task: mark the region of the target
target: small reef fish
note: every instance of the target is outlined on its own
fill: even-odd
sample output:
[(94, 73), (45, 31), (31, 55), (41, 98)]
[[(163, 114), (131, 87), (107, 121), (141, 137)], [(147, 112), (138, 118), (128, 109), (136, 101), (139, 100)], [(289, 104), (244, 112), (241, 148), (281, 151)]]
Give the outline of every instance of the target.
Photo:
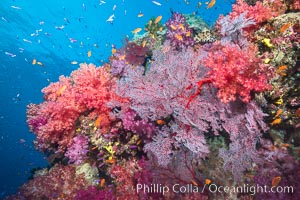
[(102, 118), (102, 117), (103, 116), (99, 115), (96, 120), (94, 124), (95, 127), (99, 128), (101, 124)]
[(43, 66), (45, 65), (41, 62), (39, 61), (35, 63), (39, 64), (37, 65)]
[(214, 6), (216, 2), (216, 0), (211, 0), (207, 6), (206, 8), (208, 9)]
[(159, 120), (156, 120), (156, 123), (159, 125), (163, 125), (167, 123), (163, 120), (161, 119), (157, 119)]
[(300, 108), (298, 108), (295, 112), (295, 116), (298, 117), (300, 116)]
[(91, 57), (92, 53), (91, 51), (88, 51), (87, 55), (89, 59)]
[(11, 8), (19, 10), (21, 9), (23, 9), (17, 6), (11, 6)]
[(142, 45), (142, 47), (145, 47), (147, 42), (146, 40), (143, 40)]
[(100, 180), (100, 187), (104, 187), (105, 183), (105, 179), (104, 178)]
[(139, 33), (142, 29), (141, 28), (137, 28), (131, 32), (134, 34), (135, 34)]
[(157, 5), (159, 6), (163, 5), (162, 4), (156, 1), (152, 1), (152, 3)]
[(177, 27), (175, 25), (171, 24), (170, 27), (172, 30), (177, 30)]
[(72, 60), (71, 64), (75, 65), (79, 63), (77, 61), (73, 61)]
[(111, 51), (113, 55), (114, 54), (117, 52), (116, 48), (113, 47)]
[(112, 9), (114, 12), (116, 10), (117, 6), (116, 4), (115, 4)]
[(116, 163), (116, 159), (111, 158), (105, 161), (108, 162), (106, 163), (112, 164)]
[(23, 41), (28, 43), (32, 43), (32, 41), (25, 39), (23, 39)]
[(271, 126), (273, 126), (277, 124), (280, 124), (281, 122), (281, 118), (276, 118), (276, 119), (272, 121)]
[(193, 180), (191, 180), (191, 182), (194, 186), (198, 186), (197, 182)]
[(206, 185), (210, 185), (212, 181), (209, 179), (205, 179), (205, 183)]
[(42, 25), (46, 22), (42, 21), (41, 21), (40, 20), (39, 25)]
[(291, 27), (292, 24), (289, 22), (288, 23), (282, 26), (280, 30), (280, 33), (284, 33), (287, 29)]
[(84, 3), (82, 5), (83, 10), (86, 11), (86, 7)]
[(273, 178), (272, 181), (272, 187), (275, 187), (279, 185), (277, 184), (279, 184), (281, 180), (281, 176), (277, 176)]
[(138, 18), (139, 16), (139, 18), (144, 16), (144, 14), (140, 12), (137, 16)]
[(99, 5), (102, 5), (106, 3), (105, 1), (101, 0), (100, 1)]
[(105, 21), (108, 22), (112, 23), (114, 20), (115, 15), (113, 13), (110, 17), (109, 15), (109, 18)]
[(77, 40), (73, 38), (69, 38), (70, 42), (73, 43), (77, 42)]
[(276, 71), (276, 73), (282, 76), (286, 76), (286, 73), (284, 72), (288, 67), (285, 65), (283, 65), (279, 67)]
[(272, 118), (274, 119), (280, 116), (283, 112), (283, 111), (284, 110), (280, 109), (276, 112), (276, 115)]
[(13, 58), (14, 57), (16, 57), (16, 55), (9, 52), (5, 52), (5, 54)]
[(55, 29), (60, 30), (62, 30), (66, 27), (63, 25), (61, 26), (55, 26)]
[(37, 61), (35, 60), (37, 59), (33, 59), (32, 61), (32, 65), (35, 65)]
[(56, 96), (59, 96), (64, 92), (67, 87), (65, 84), (64, 86), (63, 86), (58, 90), (56, 94), (58, 95)]
[(181, 35), (175, 34), (175, 36), (174, 36), (177, 40), (182, 41), (183, 41), (183, 37)]
[(154, 23), (156, 24), (161, 21), (162, 17), (161, 15), (156, 18)]
[(2, 15), (1, 19), (6, 22), (8, 22), (8, 20), (4, 17)]

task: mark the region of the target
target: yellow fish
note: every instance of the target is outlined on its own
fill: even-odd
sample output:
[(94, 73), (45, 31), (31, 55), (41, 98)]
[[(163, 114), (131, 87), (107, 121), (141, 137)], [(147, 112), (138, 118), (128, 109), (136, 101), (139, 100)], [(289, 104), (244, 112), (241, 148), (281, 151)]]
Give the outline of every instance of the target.
[(162, 17), (161, 15), (156, 18), (154, 23), (156, 24), (161, 21)]
[(75, 65), (79, 63), (76, 61), (73, 61), (70, 63)]
[(88, 56), (88, 58), (90, 58), (92, 54), (91, 50), (90, 52), (89, 50), (87, 54)]
[(137, 28), (131, 32), (134, 34), (136, 34), (142, 30), (141, 28)]
[(37, 59), (33, 59), (32, 61), (32, 65), (35, 65), (37, 61), (35, 60)]

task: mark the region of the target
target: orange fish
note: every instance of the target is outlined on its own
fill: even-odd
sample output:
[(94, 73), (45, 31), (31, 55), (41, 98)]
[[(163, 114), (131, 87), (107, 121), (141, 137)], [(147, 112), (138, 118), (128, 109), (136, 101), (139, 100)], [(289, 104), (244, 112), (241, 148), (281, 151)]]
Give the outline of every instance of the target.
[(187, 37), (191, 36), (191, 32), (189, 30), (186, 34)]
[(156, 18), (154, 23), (156, 24), (161, 21), (162, 17), (161, 15)]
[(280, 33), (284, 33), (290, 26), (291, 28), (291, 24), (289, 21), (288, 23), (282, 26), (280, 30)]
[(141, 139), (136, 142), (137, 145), (141, 144), (142, 140)]
[(118, 51), (114, 48), (113, 47), (111, 51), (113, 55), (115, 53)]
[(254, 175), (250, 174), (248, 174), (244, 175), (248, 178), (253, 179), (254, 177)]
[(284, 147), (290, 147), (290, 144), (286, 143), (282, 143), (280, 146), (281, 148)]
[(275, 187), (279, 185), (277, 184), (279, 184), (281, 180), (281, 176), (277, 176), (273, 178), (272, 181), (272, 187)]
[(205, 183), (206, 185), (210, 185), (212, 181), (209, 179), (205, 179)]
[(66, 86), (66, 85), (62, 86), (57, 92), (57, 96), (60, 96), (64, 91), (67, 87)]
[(181, 35), (175, 34), (175, 38), (180, 41), (183, 41), (183, 37)]
[(184, 24), (180, 23), (179, 26), (180, 29), (184, 30), (185, 29)]
[(101, 179), (100, 183), (100, 187), (104, 187), (105, 183), (105, 179), (103, 179), (105, 178)]
[(274, 119), (280, 116), (283, 112), (283, 110), (281, 109), (279, 109), (276, 114), (273, 118)]
[(161, 119), (157, 119), (159, 120), (156, 120), (156, 123), (159, 125), (163, 125), (167, 123), (163, 120)]
[(274, 120), (273, 121), (271, 124), (273, 126), (277, 124), (280, 124), (281, 122), (281, 118), (277, 118)]
[(176, 30), (178, 28), (172, 24), (170, 25), (171, 29)]
[(112, 159), (114, 158), (106, 160), (107, 163), (112, 164), (116, 163), (116, 159)]
[(144, 15), (143, 13), (140, 13), (136, 16), (141, 17), (145, 16)]
[(131, 32), (134, 34), (136, 34), (142, 30), (141, 28), (137, 28)]
[(90, 58), (92, 54), (91, 50), (90, 52), (89, 50), (87, 54), (88, 56), (88, 58)]
[(94, 150), (98, 148), (98, 146), (96, 146), (91, 149), (92, 150)]
[(208, 4), (206, 8), (208, 9), (214, 6), (216, 2), (216, 0), (211, 0), (209, 4)]
[(298, 117), (300, 116), (300, 108), (298, 108), (295, 112), (295, 116)]
[(197, 182), (193, 180), (191, 180), (191, 182), (194, 186), (198, 186)]
[(276, 71), (276, 73), (282, 76), (286, 76), (286, 73), (283, 71), (289, 68), (285, 65), (283, 65), (279, 67)]
[(147, 42), (146, 40), (143, 40), (142, 45), (142, 47), (145, 47)]
[(94, 123), (95, 127), (99, 128), (101, 124), (102, 118), (102, 117), (103, 116), (99, 115)]

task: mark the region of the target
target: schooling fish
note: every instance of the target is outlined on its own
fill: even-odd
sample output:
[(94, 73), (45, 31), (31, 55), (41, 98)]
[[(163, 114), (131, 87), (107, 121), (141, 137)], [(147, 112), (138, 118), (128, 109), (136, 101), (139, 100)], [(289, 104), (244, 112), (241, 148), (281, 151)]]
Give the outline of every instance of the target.
[(161, 6), (162, 4), (156, 1), (152, 1), (152, 3), (157, 4), (155, 5)]

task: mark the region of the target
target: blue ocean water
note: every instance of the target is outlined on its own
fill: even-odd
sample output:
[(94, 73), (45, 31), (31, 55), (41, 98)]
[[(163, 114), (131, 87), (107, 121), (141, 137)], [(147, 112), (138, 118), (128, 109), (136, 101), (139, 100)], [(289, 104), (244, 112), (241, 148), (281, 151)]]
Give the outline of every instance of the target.
[[(230, 11), (233, 0), (217, 0), (215, 5), (209, 9), (205, 9), (208, 1), (184, 0), (159, 0), (155, 1), (147, 0), (51, 0), (47, 1), (39, 0), (0, 0), (0, 33), (1, 37), (0, 44), (0, 86), (1, 90), (0, 97), (0, 153), (1, 157), (0, 186), (0, 198), (16, 192), (18, 187), (22, 185), (31, 175), (30, 171), (35, 168), (47, 166), (47, 162), (41, 153), (36, 151), (33, 146), (34, 135), (28, 131), (26, 123), (26, 106), (30, 103), (40, 103), (42, 99), (41, 89), (50, 83), (57, 81), (60, 75), (68, 75), (79, 66), (70, 63), (74, 61), (92, 63), (98, 66), (106, 62), (108, 57), (111, 53), (111, 48), (114, 44), (118, 49), (122, 46), (125, 37), (132, 38), (132, 30), (139, 27), (143, 28), (149, 19), (161, 15), (163, 23), (167, 21), (171, 15), (170, 10), (186, 13), (194, 13), (202, 17), (211, 27), (220, 14), (225, 14)], [(34, 59), (41, 63), (32, 65)], [(144, 17), (136, 17), (140, 13), (144, 13)], [(91, 57), (86, 56), (89, 51), (92, 53)], [(114, 20), (109, 22), (109, 16)], [(197, 7), (201, 2), (203, 6)]]

